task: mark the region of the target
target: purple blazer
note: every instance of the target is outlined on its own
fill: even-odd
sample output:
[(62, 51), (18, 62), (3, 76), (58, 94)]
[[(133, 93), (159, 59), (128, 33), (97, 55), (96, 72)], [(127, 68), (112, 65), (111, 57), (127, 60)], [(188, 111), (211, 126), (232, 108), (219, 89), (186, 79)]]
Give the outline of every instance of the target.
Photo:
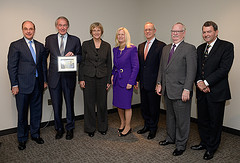
[(139, 68), (139, 64), (137, 48), (137, 47), (133, 45), (129, 48), (125, 47), (121, 54), (121, 52), (118, 47), (113, 48), (113, 54), (114, 56), (113, 61), (114, 65), (113, 67), (112, 74), (114, 75), (113, 82), (114, 83), (118, 82), (121, 87), (126, 87), (128, 83), (129, 84), (134, 85), (136, 84), (136, 78), (138, 74)]

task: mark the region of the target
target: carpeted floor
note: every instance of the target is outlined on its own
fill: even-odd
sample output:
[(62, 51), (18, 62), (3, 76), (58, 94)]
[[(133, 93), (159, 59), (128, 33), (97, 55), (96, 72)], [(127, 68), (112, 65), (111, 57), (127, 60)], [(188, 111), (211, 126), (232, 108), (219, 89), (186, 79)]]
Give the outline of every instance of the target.
[[(27, 143), (27, 148), (20, 152), (17, 147), (18, 144), (16, 134), (5, 135), (0, 137), (0, 142), (2, 142), (0, 149), (0, 163), (17, 162), (21, 163), (36, 162), (56, 163), (59, 162), (85, 162), (97, 163), (108, 162), (129, 162), (150, 163), (161, 162), (165, 163), (180, 162), (186, 163), (205, 162), (202, 158), (205, 151), (194, 151), (189, 148), (191, 146), (199, 143), (199, 137), (196, 124), (191, 122), (191, 130), (187, 148), (183, 155), (176, 157), (172, 155), (176, 145), (161, 146), (157, 143), (161, 140), (164, 140), (166, 135), (166, 130), (165, 115), (161, 113), (160, 118), (159, 127), (156, 138), (152, 140), (146, 140), (148, 133), (141, 135), (137, 134), (137, 131), (142, 128), (143, 122), (140, 111), (140, 109), (134, 109), (133, 113), (132, 124), (133, 133), (125, 137), (118, 137), (117, 130), (119, 126), (119, 119), (117, 113), (112, 113), (108, 115), (109, 119), (109, 128), (107, 135), (103, 136), (98, 132), (96, 132), (94, 137), (90, 138), (87, 134), (83, 132), (83, 120), (76, 121), (76, 127), (74, 133), (74, 138), (70, 141), (65, 139), (65, 137), (59, 140), (55, 140), (55, 131), (53, 126), (50, 126), (41, 130), (41, 136), (46, 142), (42, 145), (37, 144), (30, 139)], [(223, 132), (221, 144), (213, 159), (208, 162), (230, 162), (235, 163), (240, 162), (240, 156), (239, 152), (240, 148), (240, 137), (235, 135), (230, 134)]]

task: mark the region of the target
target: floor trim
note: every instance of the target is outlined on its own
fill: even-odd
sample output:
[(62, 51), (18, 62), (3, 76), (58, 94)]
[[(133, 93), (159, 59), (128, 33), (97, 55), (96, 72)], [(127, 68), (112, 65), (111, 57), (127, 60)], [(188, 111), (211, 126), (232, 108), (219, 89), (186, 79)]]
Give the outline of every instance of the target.
[[(240, 136), (240, 130), (238, 130), (228, 127), (223, 126), (223, 131), (231, 134)], [(3, 130), (0, 131), (0, 136), (16, 133), (17, 132), (17, 128), (16, 127), (14, 128)], [(43, 122), (41, 123), (41, 127), (43, 127), (47, 125), (47, 126), (53, 126), (54, 124), (54, 120), (47, 122)], [(108, 110), (108, 114), (109, 114), (117, 112), (117, 108), (113, 108)], [(84, 115), (79, 115), (75, 117), (76, 120), (80, 120), (84, 119)], [(133, 107), (131, 108), (139, 108), (140, 106), (140, 104), (136, 104), (131, 106)], [(191, 122), (196, 123), (197, 123), (197, 119), (191, 117)], [(160, 113), (165, 114), (166, 114), (166, 110), (162, 109), (160, 109)], [(66, 122), (66, 118), (64, 118), (63, 121)], [(47, 124), (48, 122), (48, 125)]]

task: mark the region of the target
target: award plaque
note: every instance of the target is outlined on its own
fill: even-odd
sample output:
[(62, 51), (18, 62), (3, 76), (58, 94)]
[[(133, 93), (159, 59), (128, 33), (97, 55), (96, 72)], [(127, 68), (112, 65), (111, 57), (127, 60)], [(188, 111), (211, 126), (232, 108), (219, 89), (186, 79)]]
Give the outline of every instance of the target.
[(69, 57), (63, 56), (58, 56), (58, 72), (64, 72), (77, 71), (77, 56), (67, 56)]

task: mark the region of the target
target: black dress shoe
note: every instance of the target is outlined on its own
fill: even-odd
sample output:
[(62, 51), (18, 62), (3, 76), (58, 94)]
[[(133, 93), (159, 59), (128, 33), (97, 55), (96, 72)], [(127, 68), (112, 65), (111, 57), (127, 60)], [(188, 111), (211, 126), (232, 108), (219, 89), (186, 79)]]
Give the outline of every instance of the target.
[(121, 129), (119, 127), (118, 131), (119, 133), (123, 131), (125, 127)]
[(89, 132), (88, 135), (89, 137), (93, 137), (94, 136), (94, 132)]
[(175, 149), (173, 153), (174, 156), (177, 156), (182, 155), (185, 150), (181, 150)]
[(162, 141), (161, 142), (160, 140), (159, 145), (165, 146), (170, 144), (174, 144), (174, 142), (170, 142), (166, 140)]
[(126, 134), (122, 134), (122, 132), (119, 133), (119, 137), (123, 137), (126, 136), (131, 133), (132, 129), (130, 127), (130, 129)]
[(205, 147), (200, 144), (198, 145), (191, 146), (191, 149), (194, 150), (202, 150), (207, 149)]
[(38, 144), (44, 144), (44, 140), (40, 137), (34, 138), (32, 136), (32, 140), (36, 142)]
[(156, 131), (150, 131), (149, 135), (148, 135), (147, 139), (151, 139), (155, 138), (156, 134)]
[(71, 140), (73, 137), (73, 129), (69, 130), (67, 130), (66, 139), (67, 140)]
[(206, 151), (203, 157), (203, 159), (208, 160), (212, 159), (214, 155), (214, 152), (212, 152)]
[(63, 137), (64, 131), (60, 130), (58, 130), (56, 135), (55, 138), (56, 139), (61, 139)]
[(99, 131), (102, 135), (106, 135), (107, 133), (107, 131)]
[(138, 134), (143, 134), (149, 131), (151, 131), (146, 127), (144, 125), (144, 129), (143, 127), (142, 129), (137, 131)]
[(18, 149), (20, 150), (24, 150), (26, 147), (26, 141), (22, 142), (19, 142)]

